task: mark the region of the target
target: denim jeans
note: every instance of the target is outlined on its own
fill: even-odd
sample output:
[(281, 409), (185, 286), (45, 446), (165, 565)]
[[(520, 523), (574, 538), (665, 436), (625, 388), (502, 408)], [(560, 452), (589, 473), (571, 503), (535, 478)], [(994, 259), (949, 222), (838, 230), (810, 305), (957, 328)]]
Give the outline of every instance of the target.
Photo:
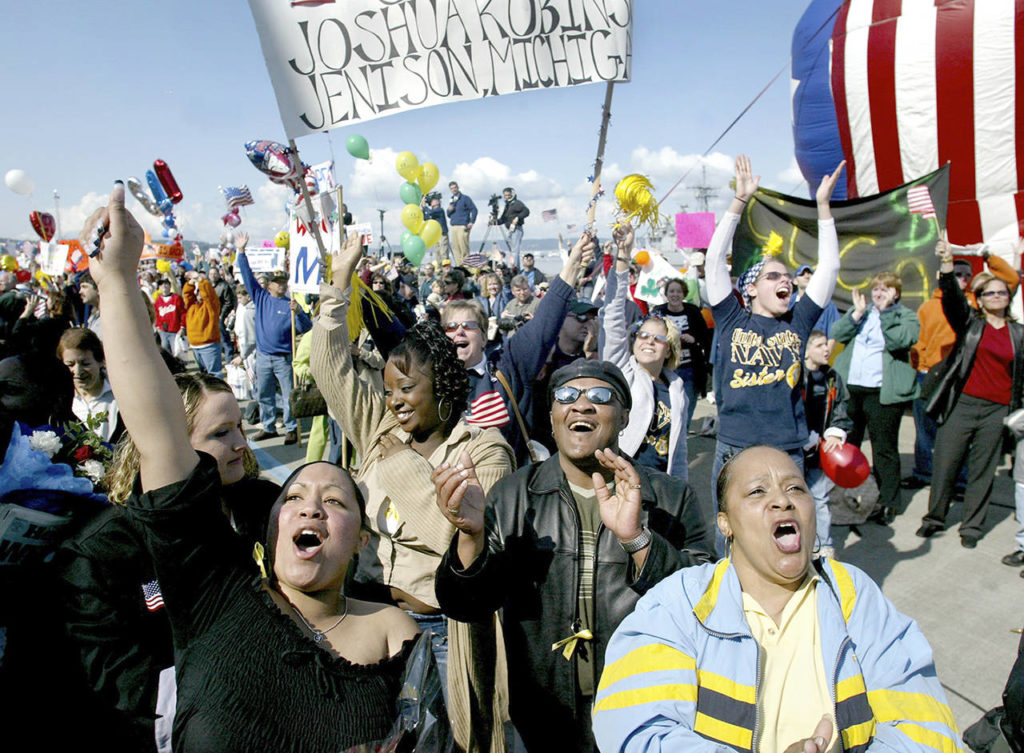
[(448, 638), (447, 618), (443, 615), (425, 615), (407, 611), (410, 616), (414, 619), (422, 632), (431, 634), (431, 646), (440, 677), (443, 694), (446, 706), (448, 705), (447, 670)]
[(831, 512), (829, 504), (829, 493), (836, 484), (827, 476), (821, 468), (810, 468), (805, 471), (805, 479), (815, 502), (815, 509), (817, 533), (815, 550), (827, 546), (834, 546), (830, 531), (831, 519)]
[[(713, 528), (716, 552), (720, 558), (728, 555), (725, 538), (720, 531), (716, 523), (718, 510), (717, 481), (721, 469), (729, 459), (740, 452), (745, 448), (728, 444), (719, 439), (716, 443), (715, 453), (712, 470), (711, 494), (712, 508), (706, 522)], [(781, 450), (789, 455), (803, 474), (804, 470), (803, 452), (800, 448), (793, 450)]]
[(696, 386), (694, 382), (694, 373), (692, 367), (687, 366), (677, 368), (676, 373), (683, 381), (684, 391), (687, 398), (687, 409), (686, 422), (683, 430), (688, 432), (696, 405)]
[(523, 228), (517, 225), (508, 232), (508, 238), (512, 256), (513, 263), (516, 269), (520, 269), (520, 252), (523, 236)]
[(276, 389), (278, 385), (284, 398), (283, 407), (285, 431), (289, 432), (297, 430), (297, 421), (291, 416), (288, 398), (293, 387), (291, 355), (272, 355), (257, 351), (256, 356), (256, 367), (258, 400), (260, 407), (260, 420), (263, 430), (267, 432), (275, 432), (276, 414)]
[(192, 351), (200, 370), (201, 371), (221, 378), (225, 377), (222, 364), (221, 343), (212, 343), (207, 345), (197, 346), (191, 346)]
[(177, 333), (172, 332), (168, 332), (161, 330), (157, 330), (162, 348), (168, 352), (173, 354), (174, 343)]
[[(915, 427), (914, 464), (912, 475), (925, 482), (931, 482), (933, 463), (933, 455), (937, 425), (935, 421), (926, 414), (925, 409), (926, 400), (918, 398), (913, 401), (912, 410)], [(923, 384), (926, 374), (918, 371), (917, 381), (920, 388)]]

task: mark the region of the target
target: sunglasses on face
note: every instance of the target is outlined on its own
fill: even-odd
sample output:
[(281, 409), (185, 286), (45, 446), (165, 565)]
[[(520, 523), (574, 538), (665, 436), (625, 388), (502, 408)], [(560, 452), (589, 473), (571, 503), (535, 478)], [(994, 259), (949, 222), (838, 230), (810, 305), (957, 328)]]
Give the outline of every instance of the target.
[(652, 339), (659, 343), (665, 344), (669, 341), (666, 335), (654, 333), (649, 331), (640, 330), (636, 334), (637, 339), (642, 340), (648, 340)]
[(581, 323), (585, 323), (590, 321), (595, 318), (595, 315), (591, 313), (585, 313), (581, 314), (571, 314), (577, 321)]
[(615, 397), (615, 393), (611, 388), (598, 386), (588, 388), (582, 390), (578, 388), (570, 386), (563, 386), (553, 390), (553, 397), (556, 402), (563, 404), (571, 404), (576, 402), (579, 398), (581, 394), (585, 394), (587, 398), (592, 404), (599, 405), (605, 405), (610, 403)]
[(982, 297), (987, 298), (1009, 296), (1009, 292), (1006, 290), (991, 290), (981, 293)]
[(469, 320), (465, 321), (452, 321), (445, 323), (444, 327), (445, 333), (455, 333), (460, 327), (464, 330), (469, 331), (474, 331), (479, 329), (479, 323), (474, 320)]
[(755, 283), (761, 280), (767, 280), (772, 282), (776, 282), (783, 279), (787, 279), (791, 280), (792, 276), (787, 272), (770, 271), (759, 276), (755, 281)]

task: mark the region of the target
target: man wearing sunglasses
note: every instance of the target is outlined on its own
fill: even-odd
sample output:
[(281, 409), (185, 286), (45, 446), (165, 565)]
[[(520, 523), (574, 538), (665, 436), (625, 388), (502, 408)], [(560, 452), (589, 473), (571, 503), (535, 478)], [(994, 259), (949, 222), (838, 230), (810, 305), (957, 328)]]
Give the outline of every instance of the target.
[(707, 535), (693, 491), (684, 481), (634, 464), (618, 452), (618, 434), (627, 423), (632, 401), (628, 383), (620, 370), (611, 362), (579, 359), (553, 373), (549, 386), (550, 414), (557, 453), (546, 461), (523, 468), (498, 482), (485, 499), (467, 455), (458, 467), (440, 467), (435, 474), (439, 509), (458, 530), (437, 571), (435, 586), (441, 608), (452, 619), (482, 622), (502, 607), (511, 716), (529, 751), (596, 751), (590, 727), (593, 696), (601, 673), (606, 645), (615, 629), (651, 586), (678, 569), (709, 560)]

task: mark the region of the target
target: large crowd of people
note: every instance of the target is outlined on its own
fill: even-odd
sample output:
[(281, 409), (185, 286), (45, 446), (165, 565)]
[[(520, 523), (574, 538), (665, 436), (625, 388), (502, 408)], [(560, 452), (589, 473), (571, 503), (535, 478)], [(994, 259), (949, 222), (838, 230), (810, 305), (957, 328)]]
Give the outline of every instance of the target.
[[(997, 466), (1007, 452), (1023, 457), (1024, 330), (1010, 312), (1020, 275), (996, 259), (977, 274), (940, 238), (937, 295), (917, 312), (900, 303), (902, 280), (879, 268), (842, 314), (832, 302), (841, 256), (830, 203), (843, 163), (816, 188), (818, 259), (793, 271), (769, 253), (735, 276), (728, 258), (734, 232), (760, 181), (745, 155), (736, 160), (735, 194), (707, 248), (690, 254), (690, 269), (657, 281), (663, 303), (650, 305), (638, 296), (633, 227), (621, 222), (602, 243), (588, 230), (564, 253), (560, 273), (548, 278), (520, 248), (528, 209), (509, 186), (491, 222), (505, 229), (508, 254), (467, 260), (477, 206), (452, 181), (447, 209), (438, 193), (424, 197), (424, 215), (443, 224), (433, 263), (374, 257), (352, 232), (331, 259), (318, 295), (290, 294), (286, 271), (253, 272), (242, 232), (233, 246), (160, 270), (140, 261), (145, 241), (119, 182), (82, 231), (90, 269), (68, 277), (0, 273), (0, 510), (25, 525), (0, 530), (0, 707), (33, 730), (43, 751), (93, 743), (124, 751), (565, 751), (760, 750), (782, 753), (960, 748), (961, 741), (925, 637), (865, 573), (845, 562), (832, 534), (826, 454), (867, 439), (879, 498), (870, 518), (884, 527), (906, 510), (902, 490), (932, 486), (918, 536), (930, 538), (947, 528), (953, 497), (963, 494), (962, 545), (973, 549), (985, 530)], [(706, 395), (717, 414), (710, 496), (700, 499), (689, 467), (695, 405)], [(314, 412), (305, 461), (280, 485), (263, 477), (249, 442), (296, 444)], [(916, 435), (914, 473), (900, 480), (900, 423), (912, 413)], [(1014, 473), (1020, 532), (1003, 564), (1024, 568), (1024, 475)]]

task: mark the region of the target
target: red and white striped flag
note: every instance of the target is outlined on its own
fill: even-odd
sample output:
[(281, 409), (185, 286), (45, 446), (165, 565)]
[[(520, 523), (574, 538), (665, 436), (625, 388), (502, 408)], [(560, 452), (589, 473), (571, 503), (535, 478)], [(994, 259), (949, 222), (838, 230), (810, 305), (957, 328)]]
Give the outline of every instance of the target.
[(931, 199), (930, 191), (926, 185), (919, 185), (908, 189), (907, 194), (909, 209), (912, 214), (920, 214), (925, 219), (937, 219), (937, 214)]
[(470, 404), (470, 414), (466, 421), (473, 425), (485, 428), (490, 427), (502, 427), (507, 425), (510, 421), (508, 410), (499, 392), (492, 390), (481, 395)]
[(551, 209), (547, 210), (542, 210), (542, 220), (545, 222), (556, 221), (558, 217), (557, 209)]

